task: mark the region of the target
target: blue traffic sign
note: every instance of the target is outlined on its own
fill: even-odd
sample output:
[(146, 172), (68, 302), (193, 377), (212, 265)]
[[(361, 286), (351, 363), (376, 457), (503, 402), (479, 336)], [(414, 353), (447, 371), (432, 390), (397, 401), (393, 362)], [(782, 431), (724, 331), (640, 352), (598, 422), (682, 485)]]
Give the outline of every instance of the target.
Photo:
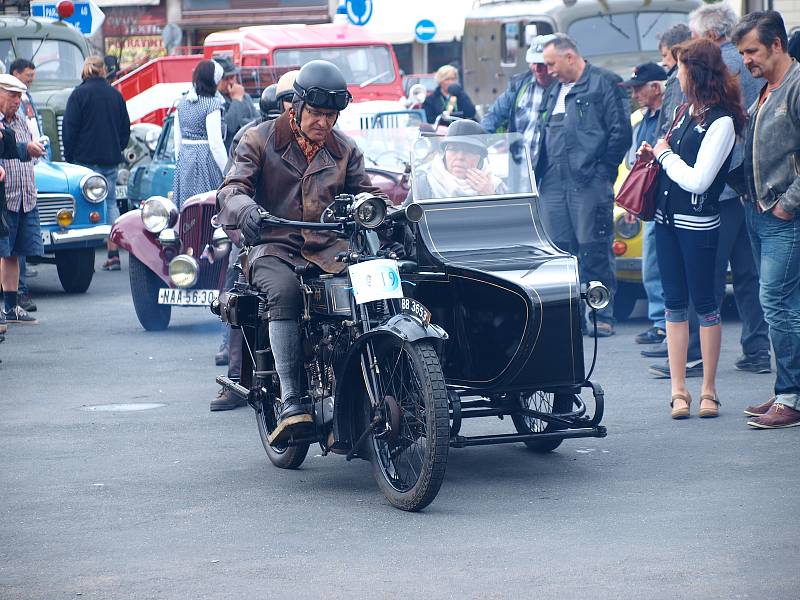
[(367, 24), (371, 18), (373, 11), (373, 0), (346, 0), (345, 5), (349, 21), (355, 25), (362, 26)]
[[(104, 20), (105, 16), (95, 3), (90, 0), (82, 2), (74, 2), (74, 11), (73, 15), (63, 20), (75, 26), (80, 32), (87, 36), (94, 34), (100, 27)], [(35, 17), (41, 17), (50, 18), (58, 20), (59, 16), (57, 12), (57, 2), (53, 3), (37, 3), (31, 2), (31, 15)]]
[(416, 38), (419, 42), (424, 43), (430, 42), (435, 36), (437, 32), (437, 28), (433, 21), (426, 19), (421, 19), (415, 26), (414, 30)]

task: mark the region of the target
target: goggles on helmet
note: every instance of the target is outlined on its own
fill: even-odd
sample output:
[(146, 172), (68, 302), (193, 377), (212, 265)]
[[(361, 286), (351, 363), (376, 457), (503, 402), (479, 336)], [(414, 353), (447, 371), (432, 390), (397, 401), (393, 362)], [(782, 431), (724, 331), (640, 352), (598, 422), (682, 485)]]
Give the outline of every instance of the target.
[(339, 90), (333, 91), (315, 87), (305, 89), (301, 96), (304, 101), (313, 107), (333, 109), (340, 111), (346, 108), (349, 103), (352, 99), (352, 96), (348, 90)]

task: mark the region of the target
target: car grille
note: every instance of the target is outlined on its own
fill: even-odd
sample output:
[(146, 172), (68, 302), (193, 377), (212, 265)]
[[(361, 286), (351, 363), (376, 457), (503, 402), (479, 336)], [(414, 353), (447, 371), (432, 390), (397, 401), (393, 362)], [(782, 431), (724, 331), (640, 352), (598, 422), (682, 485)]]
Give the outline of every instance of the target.
[(211, 264), (206, 258), (201, 257), (206, 245), (210, 243), (213, 229), (211, 225), (211, 219), (215, 212), (215, 207), (211, 204), (193, 204), (181, 210), (180, 221), (180, 238), (182, 245), (182, 252), (187, 253), (190, 247), (192, 250), (192, 254), (198, 261), (200, 265), (200, 275), (194, 288), (201, 289), (221, 289), (228, 263), (228, 256)]
[(56, 217), (59, 210), (64, 209), (75, 210), (75, 201), (71, 196), (59, 194), (38, 194), (37, 199), (37, 205), (39, 212), (41, 226), (46, 226), (56, 225), (57, 221)]
[(61, 159), (64, 160), (65, 155), (63, 144), (63, 119), (64, 119), (63, 115), (59, 115), (61, 116), (57, 116), (57, 121), (58, 141)]

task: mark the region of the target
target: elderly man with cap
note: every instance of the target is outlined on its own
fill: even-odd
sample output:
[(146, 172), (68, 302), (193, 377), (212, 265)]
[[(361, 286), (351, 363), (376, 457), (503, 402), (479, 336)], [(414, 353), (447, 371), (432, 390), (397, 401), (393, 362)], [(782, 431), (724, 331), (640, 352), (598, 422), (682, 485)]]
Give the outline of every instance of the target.
[(220, 57), (214, 59), (223, 69), (223, 76), (217, 87), (225, 102), (224, 111), (225, 135), (224, 142), (226, 151), (230, 152), (234, 137), (241, 127), (247, 123), (257, 118), (258, 114), (253, 103), (245, 92), (244, 87), (237, 81), (236, 77), (239, 71), (228, 57)]
[(500, 131), (518, 132), (522, 133), (530, 149), (531, 165), (536, 164), (538, 142), (540, 131), (540, 113), (543, 106), (542, 100), (545, 96), (545, 92), (555, 80), (548, 72), (543, 56), (544, 44), (556, 37), (552, 35), (541, 35), (533, 39), (526, 55), (526, 60), (530, 66), (530, 72), (518, 74), (512, 77), (506, 90), (492, 105), (480, 123), (487, 133), (494, 133)]
[[(626, 158), (626, 164), (631, 167), (636, 157), (636, 152), (643, 142), (655, 144), (659, 136), (658, 127), (664, 94), (664, 82), (668, 75), (662, 66), (652, 62), (636, 66), (630, 79), (624, 82), (623, 86), (631, 89), (631, 97), (639, 104), (641, 119), (634, 125), (633, 132), (632, 145)], [(655, 234), (654, 221), (644, 222), (642, 242), (642, 279), (648, 302), (648, 318), (652, 322), (652, 326), (635, 337), (636, 344), (658, 344), (664, 341), (666, 337), (664, 294), (655, 253)], [(623, 217), (628, 224), (636, 223), (636, 217), (627, 213)]]
[(36, 323), (36, 319), (29, 315), (18, 303), (19, 256), (37, 256), (43, 254), (43, 249), (33, 168), (30, 159), (45, 155), (45, 148), (33, 139), (27, 123), (18, 111), (23, 93), (27, 91), (26, 85), (12, 75), (4, 74), (0, 76), (0, 111), (3, 129), (12, 133), (16, 139), (19, 158), (3, 158), (0, 163), (6, 174), (5, 191), (6, 209), (5, 218), (8, 230), (8, 236), (0, 238), (0, 268), (3, 291), (3, 306), (0, 310), (1, 319), (9, 323)]

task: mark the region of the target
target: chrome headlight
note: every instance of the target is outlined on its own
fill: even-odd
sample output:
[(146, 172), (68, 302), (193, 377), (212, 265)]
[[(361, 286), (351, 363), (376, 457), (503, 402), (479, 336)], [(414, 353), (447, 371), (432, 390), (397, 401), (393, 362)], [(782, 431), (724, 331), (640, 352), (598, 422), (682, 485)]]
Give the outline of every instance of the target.
[(171, 281), (179, 288), (188, 288), (195, 284), (198, 278), (199, 270), (199, 264), (193, 257), (186, 254), (180, 254), (169, 262), (169, 276)]
[(608, 304), (610, 300), (610, 293), (607, 287), (600, 282), (596, 281), (590, 281), (587, 287), (585, 296), (587, 302), (592, 309), (599, 310), (605, 308)]
[(353, 216), (357, 223), (368, 229), (374, 229), (382, 224), (386, 216), (387, 211), (386, 202), (381, 198), (373, 196), (367, 193), (362, 193), (357, 195), (352, 207)]
[(91, 173), (83, 176), (80, 182), (81, 190), (84, 196), (89, 202), (98, 203), (104, 201), (108, 193), (108, 184), (105, 178), (101, 175), (95, 173)]
[(231, 239), (222, 228), (217, 228), (213, 230), (212, 239), (212, 243), (215, 252), (215, 256), (223, 256), (230, 252), (232, 245)]
[(141, 212), (141, 217), (145, 228), (152, 233), (159, 233), (167, 227), (172, 227), (177, 222), (178, 210), (175, 204), (170, 200), (161, 196), (152, 196), (145, 201), (142, 205)]
[(171, 228), (165, 228), (159, 233), (158, 238), (159, 241), (162, 246), (177, 246), (180, 242), (177, 234), (175, 230)]
[(640, 233), (642, 225), (641, 224), (641, 220), (637, 219), (634, 223), (630, 224), (626, 223), (624, 215), (620, 215), (615, 222), (615, 229), (618, 236), (623, 239), (631, 239), (636, 237)]

